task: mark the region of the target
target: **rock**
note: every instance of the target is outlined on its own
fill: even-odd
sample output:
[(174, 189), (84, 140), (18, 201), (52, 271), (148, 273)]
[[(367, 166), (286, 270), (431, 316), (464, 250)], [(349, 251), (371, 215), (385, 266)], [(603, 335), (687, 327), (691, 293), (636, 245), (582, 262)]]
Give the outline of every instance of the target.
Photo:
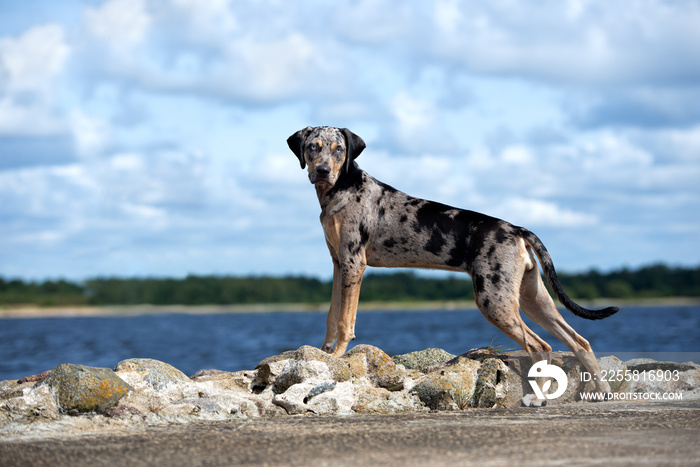
[(435, 348), (429, 348), (424, 350), (412, 352), (407, 354), (399, 355), (392, 357), (393, 361), (397, 364), (401, 364), (406, 368), (420, 370), (431, 367), (437, 366), (455, 358), (455, 355), (449, 353), (441, 349)]
[(203, 370), (199, 370), (192, 375), (191, 374), (190, 379), (194, 379), (202, 377), (212, 376), (217, 375), (229, 373), (225, 371), (216, 369), (201, 369)]
[[(602, 372), (608, 374), (621, 372), (624, 376), (625, 371), (628, 370), (626, 363), (613, 356), (609, 356), (598, 359), (598, 362)], [(623, 379), (619, 381), (615, 380), (609, 382), (612, 392), (617, 392), (626, 391), (629, 385), (629, 383)], [(593, 386), (591, 385), (586, 385), (584, 390), (592, 390)]]
[(649, 359), (633, 359), (626, 362), (626, 366), (629, 373), (621, 376), (628, 380), (625, 386), (625, 390), (631, 393), (646, 394), (650, 398), (657, 397), (653, 394), (674, 393), (681, 392), (685, 395), (696, 396), (700, 393), (700, 365), (690, 362), (683, 363), (656, 361)]
[(48, 386), (44, 386), (31, 389), (25, 389), (7, 400), (0, 402), (0, 422), (16, 422), (53, 421), (59, 419), (59, 408), (55, 398)]
[[(481, 364), (477, 371), (477, 376), (472, 399), (470, 405), (473, 407), (485, 408), (518, 406), (522, 397), (522, 390), (518, 391), (512, 391), (520, 387), (520, 376), (510, 370), (502, 360), (498, 358), (487, 358)], [(510, 374), (512, 376), (510, 384), (506, 376)], [(509, 394), (512, 398), (506, 398)]]
[(319, 386), (312, 383), (303, 382), (292, 386), (285, 393), (275, 395), (273, 399), (273, 403), (282, 407), (291, 415), (303, 414), (309, 412), (321, 415), (334, 413), (339, 414), (348, 414), (352, 413), (352, 408), (355, 402), (353, 383), (347, 382), (339, 383), (335, 384), (331, 390), (322, 392), (313, 397), (308, 396)]
[(627, 369), (631, 371), (638, 371), (638, 372), (659, 370), (666, 371), (676, 371), (681, 372), (700, 369), (700, 365), (691, 362), (683, 363), (669, 362), (657, 361), (650, 359), (641, 358), (637, 359), (633, 359), (626, 362)]
[(444, 368), (433, 371), (419, 381), (411, 390), (430, 410), (462, 410), (473, 405), (473, 401), (476, 377), (479, 366), (479, 362), (461, 357), (457, 357), (449, 362)]
[(353, 361), (359, 357), (364, 359), (366, 369), (364, 372), (371, 382), (378, 387), (386, 388), (391, 391), (398, 391), (403, 389), (406, 375), (405, 369), (396, 365), (392, 359), (380, 349), (376, 347), (368, 345), (358, 345), (345, 354), (342, 358), (344, 360)]
[(281, 354), (269, 357), (261, 361), (255, 368), (257, 372), (257, 380), (263, 386), (265, 386), (273, 384), (277, 376), (288, 360), (292, 358), (296, 351), (290, 350), (291, 351), (286, 351)]
[(317, 348), (309, 346), (303, 346), (293, 353), (293, 359), (303, 361), (319, 361), (325, 363), (331, 372), (334, 381), (341, 382), (347, 381), (352, 378), (352, 374), (347, 363)]
[(256, 371), (239, 371), (235, 372), (215, 371), (209, 371), (205, 373), (199, 372), (192, 376), (192, 380), (199, 383), (207, 382), (212, 384), (212, 386), (225, 390), (235, 390), (253, 391), (253, 382), (256, 377)]
[(412, 393), (416, 394), (423, 404), (432, 410), (454, 410), (459, 408), (455, 401), (458, 397), (457, 392), (459, 387), (458, 384), (451, 375), (430, 375), (414, 386), (411, 390)]
[(163, 389), (169, 385), (175, 383), (185, 382), (191, 380), (185, 374), (171, 365), (154, 359), (138, 358), (121, 361), (115, 368), (115, 371), (120, 377), (134, 386), (146, 385), (157, 391)]
[[(116, 371), (65, 364), (58, 367), (42, 380), (36, 377), (0, 382), (0, 433), (30, 431), (30, 422), (50, 423), (58, 421), (64, 426), (90, 426), (94, 423), (152, 425), (210, 420), (246, 419), (311, 413), (324, 415), (362, 413), (385, 414), (478, 408), (518, 407), (525, 396), (533, 395), (528, 374), (532, 365), (529, 355), (523, 351), (505, 353), (489, 348), (476, 349), (456, 357), (438, 349), (430, 349), (392, 358), (376, 347), (359, 345), (340, 358), (335, 358), (319, 349), (306, 346), (265, 359), (253, 370), (231, 372), (204, 370), (196, 373), (191, 379), (170, 365), (155, 360), (143, 359), (126, 360), (117, 365)], [(700, 364), (635, 360), (625, 363), (613, 356), (597, 360), (611, 383), (613, 394), (640, 401), (660, 399), (656, 393), (682, 392), (684, 398), (700, 397)], [(581, 366), (571, 352), (552, 352), (552, 363), (563, 370), (568, 380), (567, 388), (559, 398), (546, 400), (547, 405), (578, 402), (581, 392), (593, 390), (593, 383), (581, 378)], [(97, 412), (107, 417), (68, 417), (85, 412)], [(553, 381), (544, 393), (551, 394), (558, 388)]]
[(63, 364), (56, 367), (49, 376), (44, 379), (33, 390), (39, 389), (44, 386), (49, 388), (54, 396), (61, 411), (69, 413), (94, 412), (104, 412), (113, 407), (133, 388), (121, 379), (111, 369), (103, 368), (96, 368), (71, 364)]
[(334, 380), (333, 376), (327, 364), (323, 362), (314, 360), (309, 361), (292, 359), (287, 362), (276, 379), (274, 385), (275, 393), (283, 393), (292, 386), (301, 383), (317, 384), (321, 382)]
[(415, 394), (405, 391), (388, 391), (387, 389), (368, 386), (356, 386), (354, 394), (355, 398), (355, 402), (352, 408), (353, 412), (357, 413), (376, 414), (391, 414), (411, 412), (425, 412), (429, 410)]
[[(291, 386), (311, 377), (320, 378), (324, 368), (331, 374), (323, 377), (337, 382), (349, 381), (353, 375), (347, 362), (342, 361), (319, 349), (309, 346), (303, 346), (293, 351), (287, 351), (279, 355), (267, 358), (259, 363), (256, 367), (257, 374), (252, 384), (253, 391), (257, 394), (261, 394), (270, 387), (277, 393), (283, 392)], [(304, 362), (316, 362), (320, 364), (305, 365)]]

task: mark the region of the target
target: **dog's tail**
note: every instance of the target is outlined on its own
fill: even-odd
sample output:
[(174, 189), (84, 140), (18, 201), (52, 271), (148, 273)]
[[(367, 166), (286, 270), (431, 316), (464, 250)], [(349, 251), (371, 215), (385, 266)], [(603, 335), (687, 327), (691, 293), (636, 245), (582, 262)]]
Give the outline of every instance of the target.
[(546, 248), (540, 239), (533, 233), (523, 227), (521, 235), (535, 252), (538, 257), (545, 275), (548, 281), (560, 303), (577, 316), (587, 319), (596, 320), (608, 317), (619, 311), (619, 307), (609, 307), (598, 310), (593, 310), (581, 307), (570, 298), (564, 290), (556, 273), (553, 262)]

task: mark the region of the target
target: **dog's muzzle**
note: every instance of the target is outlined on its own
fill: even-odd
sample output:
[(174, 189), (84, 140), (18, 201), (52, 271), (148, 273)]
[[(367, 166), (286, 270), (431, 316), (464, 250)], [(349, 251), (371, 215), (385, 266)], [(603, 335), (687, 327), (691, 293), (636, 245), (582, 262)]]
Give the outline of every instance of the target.
[(311, 182), (314, 183), (330, 183), (330, 178), (331, 170), (329, 166), (325, 165), (317, 166), (313, 172), (313, 176)]

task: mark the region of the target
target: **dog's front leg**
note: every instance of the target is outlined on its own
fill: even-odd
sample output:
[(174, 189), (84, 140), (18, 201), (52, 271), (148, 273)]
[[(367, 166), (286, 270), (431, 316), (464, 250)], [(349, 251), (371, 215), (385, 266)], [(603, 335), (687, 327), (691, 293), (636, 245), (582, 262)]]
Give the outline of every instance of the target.
[(335, 348), (331, 355), (339, 357), (345, 353), (348, 344), (354, 337), (354, 329), (355, 319), (359, 298), (362, 277), (365, 267), (363, 266), (353, 267), (341, 266), (340, 271), (341, 272), (340, 285), (341, 290), (340, 297), (340, 304), (337, 325), (337, 338)]
[(338, 263), (334, 260), (334, 267), (332, 291), (332, 296), (329, 310), (327, 318), (327, 326), (326, 333), (323, 344), (322, 350), (328, 353), (332, 352), (337, 339), (337, 335), (338, 323), (341, 306), (341, 291), (342, 287), (341, 282), (341, 275)]

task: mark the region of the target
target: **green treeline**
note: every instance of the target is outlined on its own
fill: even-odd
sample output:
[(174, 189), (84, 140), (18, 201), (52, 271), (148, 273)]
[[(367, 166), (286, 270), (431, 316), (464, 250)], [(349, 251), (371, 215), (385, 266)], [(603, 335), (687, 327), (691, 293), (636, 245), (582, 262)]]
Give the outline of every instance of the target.
[[(232, 305), (288, 303), (320, 304), (330, 301), (332, 282), (302, 276), (269, 277), (187, 276), (183, 279), (155, 278), (95, 278), (80, 282), (62, 280), (38, 282), (0, 279), (0, 306), (27, 304), (43, 306), (93, 305), (131, 305), (142, 304), (165, 305)], [(700, 268), (673, 268), (663, 265), (654, 265), (634, 270), (624, 269), (607, 273), (592, 271), (576, 274), (560, 274), (561, 281), (572, 298), (589, 300), (599, 298), (636, 299), (667, 297), (700, 297)], [(473, 299), (473, 291), (468, 275), (458, 275), (441, 278), (429, 278), (401, 270), (393, 273), (370, 273), (365, 275), (360, 300), (401, 302), (438, 300), (445, 301)]]

